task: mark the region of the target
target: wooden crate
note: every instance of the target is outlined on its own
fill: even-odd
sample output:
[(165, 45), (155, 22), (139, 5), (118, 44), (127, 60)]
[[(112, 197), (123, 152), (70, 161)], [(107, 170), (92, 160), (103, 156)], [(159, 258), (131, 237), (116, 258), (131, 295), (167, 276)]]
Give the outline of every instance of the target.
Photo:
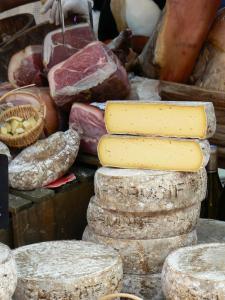
[(9, 207), (11, 218), (11, 224), (8, 231), (4, 230), (0, 230), (0, 242), (6, 243), (13, 248), (33, 243), (45, 241), (69, 239), (82, 239), (82, 234), (87, 224), (86, 217), (86, 213), (90, 198), (94, 195), (93, 178), (95, 172), (95, 168), (88, 168), (80, 167), (73, 170), (77, 177), (77, 180), (62, 187), (56, 190), (42, 189), (34, 190), (36, 191), (25, 192), (14, 190), (10, 191)]

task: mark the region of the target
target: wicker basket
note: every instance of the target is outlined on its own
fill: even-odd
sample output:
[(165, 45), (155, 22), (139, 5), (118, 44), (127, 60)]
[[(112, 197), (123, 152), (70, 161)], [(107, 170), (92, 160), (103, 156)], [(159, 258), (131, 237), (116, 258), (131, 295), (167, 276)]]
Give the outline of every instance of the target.
[(137, 296), (125, 293), (114, 293), (116, 294), (112, 294), (104, 296), (98, 299), (101, 300), (111, 300), (121, 298), (121, 297), (126, 299), (137, 300), (144, 300), (141, 298), (137, 297)]
[(30, 145), (37, 141), (41, 134), (43, 130), (44, 124), (44, 117), (42, 112), (40, 112), (35, 108), (31, 105), (20, 105), (22, 106), (18, 106), (8, 109), (0, 114), (0, 123), (5, 121), (9, 118), (15, 116), (15, 117), (19, 117), (27, 119), (31, 117), (34, 117), (37, 121), (36, 126), (32, 128), (27, 130), (26, 132), (16, 136), (7, 136), (0, 133), (0, 141), (1, 141), (10, 147), (17, 148), (22, 148)]

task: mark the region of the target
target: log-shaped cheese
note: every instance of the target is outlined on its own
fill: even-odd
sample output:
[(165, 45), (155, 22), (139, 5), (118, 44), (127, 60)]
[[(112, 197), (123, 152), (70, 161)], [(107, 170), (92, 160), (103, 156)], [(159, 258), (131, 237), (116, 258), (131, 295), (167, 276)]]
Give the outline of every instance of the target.
[(102, 296), (121, 291), (123, 274), (122, 267), (122, 262), (117, 252), (110, 247), (82, 241), (57, 241), (28, 245), (14, 250), (14, 254), (18, 268), (18, 283), (14, 298), (18, 300), (63, 299), (97, 300)]
[(198, 140), (178, 139), (132, 136), (104, 135), (100, 140), (98, 146), (98, 155), (102, 166), (135, 169), (143, 169), (176, 171), (197, 172), (200, 168), (206, 166), (207, 162), (208, 164), (210, 147), (208, 142), (206, 141), (199, 142)]
[(206, 196), (207, 184), (207, 176), (205, 168), (200, 169), (200, 171), (193, 173), (181, 172), (155, 171), (147, 170), (104, 168), (102, 167), (97, 170), (95, 174), (95, 200), (98, 205), (106, 209), (117, 210), (123, 212), (157, 212), (168, 211), (185, 207), (188, 207), (203, 200)]
[(140, 297), (144, 300), (161, 300), (165, 299), (163, 295), (161, 281), (161, 273), (156, 273), (158, 274), (142, 275), (128, 274), (124, 274), (123, 281), (123, 292), (130, 293), (136, 295)]
[(195, 227), (199, 216), (200, 206), (200, 202), (189, 207), (188, 208), (178, 209), (166, 212), (157, 212), (153, 213), (147, 212), (138, 212), (134, 213), (128, 212), (121, 212), (111, 210), (107, 210), (102, 208), (96, 204), (94, 197), (90, 201), (87, 213), (88, 226), (97, 234), (114, 238), (123, 239), (151, 239), (172, 237), (193, 231)]
[(160, 239), (142, 240), (115, 239), (108, 237), (99, 235), (95, 233), (87, 226), (83, 235), (83, 240), (102, 244), (107, 245), (112, 247), (119, 252), (123, 262), (123, 269), (124, 273), (131, 274), (147, 274), (161, 272), (163, 264), (167, 256), (173, 251), (181, 247), (193, 245), (197, 243), (197, 236), (195, 230), (189, 233), (178, 236)]
[(162, 286), (167, 300), (172, 300), (176, 299), (183, 300), (193, 300), (208, 299), (213, 300), (220, 299), (224, 299), (225, 295), (225, 243), (216, 243), (214, 244), (206, 244), (182, 248), (174, 252), (168, 256), (165, 262), (162, 273)]
[(113, 134), (126, 134), (150, 136), (178, 137), (187, 138), (194, 138), (205, 139), (213, 136), (216, 129), (216, 119), (213, 104), (208, 102), (204, 103), (200, 102), (174, 102), (160, 101), (154, 102), (132, 101), (109, 101), (106, 106), (105, 113), (105, 122), (108, 133)]

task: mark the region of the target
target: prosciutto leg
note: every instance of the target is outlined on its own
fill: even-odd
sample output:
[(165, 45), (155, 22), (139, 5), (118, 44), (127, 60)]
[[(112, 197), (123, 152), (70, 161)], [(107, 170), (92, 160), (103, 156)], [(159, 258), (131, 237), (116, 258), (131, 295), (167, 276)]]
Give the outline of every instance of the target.
[(207, 35), (214, 20), (221, 1), (219, 0), (167, 0), (162, 17), (155, 30), (154, 34), (150, 39), (139, 58), (141, 69), (145, 76), (152, 78), (159, 78), (163, 80), (178, 82), (186, 82), (191, 74), (203, 44), (207, 37)]

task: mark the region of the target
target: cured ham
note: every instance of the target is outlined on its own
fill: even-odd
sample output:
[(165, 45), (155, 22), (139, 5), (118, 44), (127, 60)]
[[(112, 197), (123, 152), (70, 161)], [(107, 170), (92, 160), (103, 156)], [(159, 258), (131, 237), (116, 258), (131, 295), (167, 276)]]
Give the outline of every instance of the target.
[(201, 49), (216, 15), (216, 13), (220, 5), (221, 0), (215, 0), (211, 1), (207, 0), (178, 0), (167, 0), (162, 17), (156, 28), (153, 36), (148, 42), (139, 58), (141, 70), (147, 77), (154, 78), (159, 78), (163, 80), (178, 82), (185, 82), (189, 79)]

